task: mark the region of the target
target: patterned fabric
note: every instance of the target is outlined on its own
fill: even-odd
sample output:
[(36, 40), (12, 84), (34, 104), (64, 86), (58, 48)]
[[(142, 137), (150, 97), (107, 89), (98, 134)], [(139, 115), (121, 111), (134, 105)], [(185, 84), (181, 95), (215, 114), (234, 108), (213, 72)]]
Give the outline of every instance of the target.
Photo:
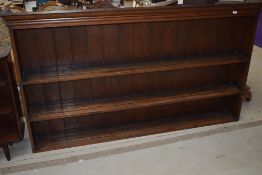
[(11, 44), (10, 39), (9, 32), (7, 27), (3, 19), (0, 17), (0, 35), (1, 33), (0, 38), (0, 47), (4, 47), (9, 48)]
[(45, 7), (44, 10), (45, 11), (53, 11), (62, 10), (66, 9), (62, 6), (47, 6), (49, 7)]
[(24, 12), (20, 9), (11, 8), (10, 11), (13, 13), (22, 13)]

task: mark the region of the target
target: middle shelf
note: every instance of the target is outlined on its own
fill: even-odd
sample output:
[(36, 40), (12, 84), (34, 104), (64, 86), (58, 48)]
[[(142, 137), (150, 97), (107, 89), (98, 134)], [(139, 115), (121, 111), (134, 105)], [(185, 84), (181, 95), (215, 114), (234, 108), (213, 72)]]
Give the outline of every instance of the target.
[(48, 107), (44, 106), (34, 110), (29, 110), (30, 121), (35, 122), (48, 120), (52, 120), (64, 118), (68, 118), (78, 116), (84, 116), (94, 114), (111, 112), (124, 110), (135, 109), (171, 104), (188, 102), (193, 101), (202, 100), (219, 97), (223, 97), (235, 95), (240, 94), (241, 90), (235, 86), (231, 85), (219, 85), (217, 86), (207, 87), (188, 90), (182, 90), (174, 92), (154, 93), (156, 94), (125, 97), (120, 97), (113, 99), (98, 101), (75, 103), (66, 104), (49, 106)]
[(107, 77), (146, 73), (176, 70), (195, 68), (224, 65), (247, 62), (249, 60), (244, 56), (237, 52), (230, 52), (228, 53), (221, 53), (212, 55), (188, 57), (185, 58), (179, 57), (175, 59), (171, 58), (167, 60), (147, 62), (134, 63), (117, 65), (107, 65), (95, 67), (86, 67), (82, 65), (69, 66), (59, 67), (57, 66), (40, 68), (40, 70), (36, 70), (29, 72), (24, 73), (23, 81), (23, 85), (30, 85), (46, 83), (50, 83), (67, 81), (78, 80), (93, 78)]

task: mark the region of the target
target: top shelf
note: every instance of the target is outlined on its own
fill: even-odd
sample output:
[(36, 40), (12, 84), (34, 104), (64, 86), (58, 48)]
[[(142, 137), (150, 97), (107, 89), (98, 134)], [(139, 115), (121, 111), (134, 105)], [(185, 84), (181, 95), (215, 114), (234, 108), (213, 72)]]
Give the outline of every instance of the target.
[(116, 76), (136, 74), (145, 73), (166, 71), (184, 69), (194, 68), (198, 68), (212, 66), (241, 63), (247, 62), (249, 60), (244, 56), (237, 53), (233, 53), (231, 54), (217, 55), (209, 56), (180, 59), (174, 60), (156, 61), (148, 63), (139, 63), (125, 64), (114, 66), (101, 67), (82, 69), (69, 68), (57, 71), (44, 73), (39, 73), (29, 74), (24, 77), (23, 84), (24, 85), (40, 84), (58, 82), (77, 80), (93, 78)]

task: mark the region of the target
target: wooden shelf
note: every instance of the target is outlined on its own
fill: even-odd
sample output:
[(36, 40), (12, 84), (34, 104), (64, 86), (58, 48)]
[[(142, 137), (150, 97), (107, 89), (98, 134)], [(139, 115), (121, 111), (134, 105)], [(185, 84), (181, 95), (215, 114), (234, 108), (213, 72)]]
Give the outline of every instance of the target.
[(66, 118), (85, 115), (118, 111), (124, 110), (144, 108), (147, 107), (151, 107), (159, 105), (163, 105), (177, 103), (201, 100), (219, 97), (230, 96), (235, 95), (241, 93), (240, 89), (231, 85), (226, 86), (218, 86), (209, 88), (205, 88), (193, 90), (187, 91), (189, 90), (180, 91), (182, 92), (160, 94), (156, 95), (135, 97), (130, 97), (125, 99), (115, 100), (109, 100), (105, 102), (98, 102), (83, 104), (78, 104), (61, 107), (48, 107), (48, 109), (33, 111), (30, 114), (30, 121), (33, 122)]
[(166, 71), (182, 69), (195, 68), (222, 65), (240, 63), (247, 62), (247, 58), (242, 55), (235, 53), (230, 54), (222, 54), (214, 56), (210, 56), (178, 59), (176, 60), (160, 61), (147, 63), (131, 64), (119, 66), (109, 66), (97, 68), (79, 69), (73, 69), (67, 68), (57, 72), (52, 72), (33, 74), (28, 75), (24, 78), (23, 85), (27, 85), (36, 84), (56, 82), (78, 80), (92, 78), (115, 76), (134, 74), (154, 72)]
[(171, 117), (164, 120), (158, 121), (153, 121), (144, 123), (136, 124), (132, 124), (124, 126), (101, 128), (94, 130), (86, 128), (81, 128), (72, 130), (64, 130), (43, 136), (36, 137), (36, 144), (37, 142), (36, 151), (38, 152), (64, 148), (82, 145), (97, 143), (115, 140), (135, 137), (166, 132), (174, 131), (178, 130), (204, 126), (218, 124), (235, 121), (234, 117), (231, 113), (223, 111), (218, 111), (216, 112), (204, 113), (196, 115), (187, 116)]
[[(32, 148), (33, 152), (50, 150), (127, 138), (194, 127), (216, 124), (238, 120), (241, 112), (241, 107), (251, 58), (257, 18), (261, 4), (242, 3), (237, 5), (231, 5), (183, 7), (155, 8), (97, 11), (86, 13), (43, 14), (39, 15), (26, 14), (22, 17), (16, 16), (9, 16), (5, 17), (13, 37), (12, 44), (17, 48), (12, 59), (20, 91), (22, 108), (25, 114)], [(239, 9), (239, 14), (229, 13), (232, 8)]]

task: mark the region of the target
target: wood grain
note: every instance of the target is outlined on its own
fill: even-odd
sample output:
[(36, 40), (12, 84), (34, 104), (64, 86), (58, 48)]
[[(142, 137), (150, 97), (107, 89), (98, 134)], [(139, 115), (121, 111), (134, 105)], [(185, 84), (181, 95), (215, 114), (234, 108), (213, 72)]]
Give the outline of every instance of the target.
[(219, 88), (212, 90), (208, 90), (204, 91), (204, 90), (196, 92), (192, 92), (177, 94), (172, 95), (170, 94), (163, 96), (142, 97), (138, 97), (133, 99), (113, 102), (107, 102), (91, 104), (86, 104), (71, 106), (67, 108), (65, 107), (61, 110), (56, 108), (52, 110), (44, 111), (40, 111), (31, 113), (31, 121), (39, 121), (56, 119), (70, 117), (93, 114), (96, 113), (103, 113), (123, 110), (134, 109), (154, 106), (167, 104), (178, 103), (208, 99), (211, 98), (227, 96), (239, 94), (241, 92), (238, 88), (232, 87)]
[[(8, 15), (3, 17), (7, 22), (11, 34), (15, 69), (18, 84), (21, 90), (23, 108), (29, 129), (30, 138), (34, 152), (55, 149), (156, 133), (238, 120), (240, 115), (242, 99), (244, 94), (251, 56), (258, 14), (262, 8), (262, 3), (246, 3), (220, 4), (205, 6), (179, 6), (147, 8), (117, 9), (99, 9), (84, 11), (71, 11)], [(4, 79), (0, 84), (6, 85)], [(5, 88), (1, 89), (6, 92)]]
[(161, 61), (157, 61), (149, 63), (131, 64), (120, 66), (114, 66), (89, 69), (83, 69), (68, 71), (60, 71), (59, 75), (55, 72), (50, 72), (42, 75), (36, 74), (32, 74), (31, 76), (27, 76), (26, 80), (22, 83), (25, 85), (56, 82), (76, 80), (92, 78), (107, 77), (114, 76), (135, 74), (155, 72), (175, 70), (195, 68), (222, 65), (239, 63), (243, 63), (247, 61), (245, 57), (237, 54), (231, 55), (214, 56), (206, 57), (201, 57), (197, 59), (192, 57), (192, 59), (189, 58), (185, 60)]

